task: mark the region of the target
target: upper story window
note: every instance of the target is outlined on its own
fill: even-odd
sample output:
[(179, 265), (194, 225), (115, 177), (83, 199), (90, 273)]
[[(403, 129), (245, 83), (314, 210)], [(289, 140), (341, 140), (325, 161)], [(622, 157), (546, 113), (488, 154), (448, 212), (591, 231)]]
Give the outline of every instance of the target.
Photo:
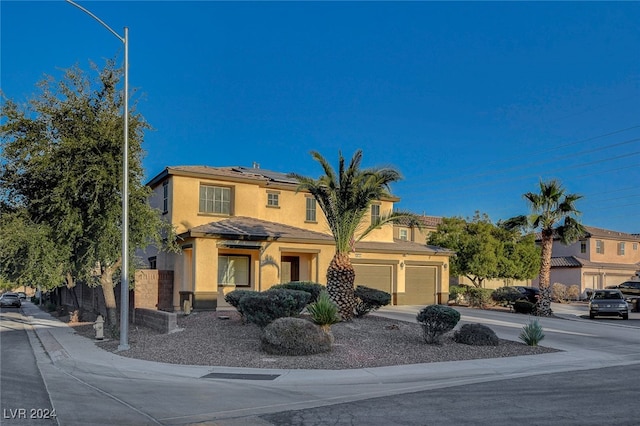
[(163, 213), (167, 213), (168, 212), (169, 198), (169, 183), (166, 179), (163, 183)]
[(625, 242), (619, 242), (618, 245), (618, 255), (625, 255)]
[(586, 241), (581, 241), (580, 244), (580, 253), (584, 254), (585, 253), (587, 252), (587, 245)]
[(155, 255), (154, 257), (150, 257), (148, 258), (149, 264), (149, 269), (157, 269), (157, 258)]
[(639, 250), (638, 249), (638, 243), (634, 242), (632, 245), (632, 249), (635, 251)]
[(270, 207), (279, 207), (279, 193), (277, 192), (267, 192), (267, 206)]
[(231, 213), (231, 188), (200, 184), (199, 211), (202, 213), (210, 213), (230, 215)]
[(317, 221), (316, 210), (316, 201), (315, 199), (311, 197), (307, 197), (306, 200), (306, 213), (305, 220), (308, 222), (315, 222)]
[(380, 220), (380, 205), (378, 204), (372, 204), (371, 207), (371, 222), (372, 224)]
[(601, 240), (596, 240), (596, 253), (600, 254), (604, 254), (604, 242)]
[(408, 230), (406, 229), (399, 229), (399, 239), (402, 240), (408, 240)]

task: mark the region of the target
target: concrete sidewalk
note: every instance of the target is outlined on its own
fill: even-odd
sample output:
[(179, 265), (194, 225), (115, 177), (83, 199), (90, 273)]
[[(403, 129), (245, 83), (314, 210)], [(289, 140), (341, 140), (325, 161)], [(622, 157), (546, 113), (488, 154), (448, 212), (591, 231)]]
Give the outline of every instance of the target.
[[(636, 356), (584, 349), (578, 349), (548, 354), (494, 359), (485, 359), (345, 370), (287, 370), (175, 365), (128, 358), (102, 350), (91, 340), (79, 335), (70, 327), (30, 303), (24, 303), (23, 313), (29, 317), (33, 331), (54, 366), (65, 374), (87, 383), (94, 377), (103, 392), (110, 385), (113, 397), (129, 402), (128, 407), (138, 407), (134, 415), (140, 413), (163, 424), (189, 424), (216, 419), (216, 425), (260, 424), (258, 415), (289, 410), (309, 408), (382, 396), (542, 374), (634, 364), (640, 362)], [(159, 382), (182, 390), (161, 397), (153, 393), (160, 390)], [(119, 379), (135, 386), (149, 386), (149, 390), (132, 393), (131, 389), (116, 384)], [(205, 408), (200, 399), (190, 396), (196, 391), (200, 396), (213, 392)], [(138, 399), (137, 403), (131, 403), (125, 396)]]

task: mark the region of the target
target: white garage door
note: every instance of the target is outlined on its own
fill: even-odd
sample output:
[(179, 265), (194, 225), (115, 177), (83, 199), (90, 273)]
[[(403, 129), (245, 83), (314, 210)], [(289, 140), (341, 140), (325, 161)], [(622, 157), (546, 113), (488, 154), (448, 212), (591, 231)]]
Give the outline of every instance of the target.
[(355, 286), (360, 285), (384, 291), (392, 295), (392, 265), (360, 265), (354, 264), (353, 266), (356, 274), (355, 279)]

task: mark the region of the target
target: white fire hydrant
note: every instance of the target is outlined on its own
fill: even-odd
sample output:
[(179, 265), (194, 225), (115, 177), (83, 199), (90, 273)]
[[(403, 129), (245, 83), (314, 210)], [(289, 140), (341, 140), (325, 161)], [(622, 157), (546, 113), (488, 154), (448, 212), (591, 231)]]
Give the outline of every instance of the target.
[(104, 338), (104, 320), (102, 316), (100, 315), (99, 314), (93, 326), (96, 332), (96, 340), (103, 340)]

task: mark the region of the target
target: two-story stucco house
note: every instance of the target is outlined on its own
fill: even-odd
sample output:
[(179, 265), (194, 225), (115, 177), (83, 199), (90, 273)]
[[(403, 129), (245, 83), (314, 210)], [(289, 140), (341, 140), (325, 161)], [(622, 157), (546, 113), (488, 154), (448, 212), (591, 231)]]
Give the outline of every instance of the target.
[[(335, 252), (334, 242), (321, 210), (310, 193), (296, 192), (297, 182), (285, 174), (256, 168), (230, 167), (181, 166), (167, 168), (148, 182), (153, 191), (152, 205), (161, 210), (164, 218), (175, 226), (182, 250), (179, 254), (147, 252), (151, 268), (174, 271), (174, 309), (179, 309), (186, 294), (192, 301), (193, 307), (204, 309), (224, 305), (224, 294), (237, 288), (263, 291), (278, 283), (293, 281), (312, 281), (326, 284), (326, 270)], [(356, 245), (351, 259), (356, 272), (356, 284), (380, 289), (391, 293), (393, 304), (419, 304), (446, 303), (448, 296), (448, 259), (453, 253), (449, 250), (394, 237), (394, 226), (382, 226)], [(363, 226), (368, 225), (372, 217), (390, 212), (398, 198), (391, 197), (374, 202)]]
[[(586, 234), (578, 241), (570, 245), (563, 245), (558, 241), (554, 241), (552, 253), (550, 283), (561, 283), (567, 285), (579, 285), (581, 293), (589, 289), (601, 289), (611, 285), (616, 285), (628, 280), (637, 279), (640, 268), (640, 235), (623, 233), (614, 231), (586, 226)], [(534, 285), (538, 286), (539, 280), (534, 279)]]

